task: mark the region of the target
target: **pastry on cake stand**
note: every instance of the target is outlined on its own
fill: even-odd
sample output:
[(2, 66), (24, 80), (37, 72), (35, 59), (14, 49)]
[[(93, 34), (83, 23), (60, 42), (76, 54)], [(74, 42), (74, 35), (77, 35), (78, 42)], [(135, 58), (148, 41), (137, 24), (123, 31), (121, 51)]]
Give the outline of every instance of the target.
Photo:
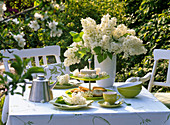
[(74, 71), (73, 74), (70, 74), (70, 77), (74, 79), (85, 81), (89, 81), (89, 90), (91, 90), (91, 82), (93, 81), (105, 79), (109, 78), (109, 76), (106, 72), (102, 72), (100, 73), (95, 71), (97, 70), (91, 70), (91, 59), (88, 59), (89, 66), (89, 70), (88, 68), (82, 69), (81, 69), (79, 73), (78, 69), (75, 73)]

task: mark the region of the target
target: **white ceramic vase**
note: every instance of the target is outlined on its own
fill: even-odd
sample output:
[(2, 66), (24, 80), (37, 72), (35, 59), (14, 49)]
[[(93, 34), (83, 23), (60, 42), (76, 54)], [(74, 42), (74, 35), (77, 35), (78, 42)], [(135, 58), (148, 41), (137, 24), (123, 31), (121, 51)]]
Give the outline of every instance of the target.
[(108, 57), (102, 62), (100, 63), (98, 62), (96, 54), (94, 57), (95, 68), (100, 68), (102, 73), (102, 71), (104, 71), (108, 73), (110, 77), (111, 78), (101, 80), (97, 80), (96, 82), (98, 86), (107, 88), (108, 87), (112, 87), (114, 83), (116, 74), (116, 54), (114, 54), (112, 58), (112, 60)]

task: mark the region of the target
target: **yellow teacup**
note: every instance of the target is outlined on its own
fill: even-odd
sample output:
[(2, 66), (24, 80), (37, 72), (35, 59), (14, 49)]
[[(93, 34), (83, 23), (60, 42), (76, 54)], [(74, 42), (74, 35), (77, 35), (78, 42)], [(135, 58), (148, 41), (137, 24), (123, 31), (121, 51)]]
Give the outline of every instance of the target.
[(103, 97), (105, 101), (106, 102), (107, 102), (111, 105), (113, 105), (116, 101), (120, 99), (120, 95), (119, 95), (115, 92), (103, 92)]

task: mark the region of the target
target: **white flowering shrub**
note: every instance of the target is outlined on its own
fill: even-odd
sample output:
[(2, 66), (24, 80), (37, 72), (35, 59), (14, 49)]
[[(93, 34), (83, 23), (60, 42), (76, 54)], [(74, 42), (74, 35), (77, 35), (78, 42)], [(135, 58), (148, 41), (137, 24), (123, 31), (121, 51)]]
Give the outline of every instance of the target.
[(0, 21), (4, 20), (3, 19), (4, 11), (6, 11), (6, 6), (1, 0), (0, 2)]
[[(16, 49), (31, 48), (37, 48), (49, 45), (55, 45), (60, 39), (63, 33), (63, 29), (64, 27), (62, 23), (58, 20), (58, 14), (62, 12), (64, 10), (65, 6), (60, 0), (55, 1), (51, 0), (35, 0), (25, 1), (21, 0), (17, 1), (7, 1), (3, 0), (3, 1), (0, 0), (0, 50), (5, 49), (18, 48)], [(6, 91), (3, 93), (8, 94), (9, 91), (9, 93), (14, 94), (14, 90), (17, 88), (17, 84), (20, 83), (24, 82), (24, 79), (29, 78), (30, 78), (31, 74), (34, 73), (45, 73), (44, 69), (40, 67), (32, 67), (26, 70), (28, 71), (23, 73), (26, 69), (26, 65), (32, 60), (30, 59), (26, 59), (22, 60), (21, 58), (16, 55), (15, 54), (16, 61), (14, 61), (11, 65), (11, 67), (13, 67), (15, 71), (14, 73), (7, 72), (3, 72), (3, 75), (0, 74), (0, 84), (4, 86)], [(7, 82), (7, 76), (9, 76), (13, 79), (9, 82)], [(2, 54), (0, 52), (0, 62), (2, 58), (4, 58)], [(24, 93), (25, 89), (25, 85), (21, 86), (23, 90)], [(31, 5), (25, 6), (23, 7), (24, 3), (25, 5), (28, 3)], [(15, 10), (17, 11), (10, 12), (10, 9)], [(18, 8), (16, 5), (17, 3), (19, 6)]]
[(22, 37), (26, 34), (20, 33), (22, 34), (13, 35), (13, 38), (17, 41), (19, 46), (23, 48), (25, 45), (25, 39)]
[(37, 0), (31, 3), (33, 4), (32, 8), (28, 8), (28, 10), (25, 10), (18, 15), (17, 16), (18, 12), (16, 15), (8, 16), (9, 14), (8, 9), (8, 5), (6, 8), (5, 2), (0, 1), (0, 26), (1, 24), (0, 33), (0, 45), (1, 43), (0, 49), (15, 48), (21, 49), (24, 48), (34, 48), (51, 45), (55, 45), (61, 38), (63, 31), (64, 25), (60, 22), (58, 18), (58, 14), (63, 12), (65, 8), (64, 2), (63, 4), (60, 0), (58, 1), (46, 1), (48, 0), (40, 1)]
[[(128, 27), (123, 24), (117, 25), (117, 19), (114, 17), (110, 19), (110, 15), (109, 14), (102, 16), (101, 22), (100, 24), (96, 24), (95, 20), (94, 20), (89, 17), (85, 19), (81, 19), (81, 23), (83, 28), (81, 33), (80, 34), (71, 32), (71, 34), (73, 38), (74, 43), (70, 45), (70, 49), (69, 47), (64, 54), (65, 58), (66, 56), (65, 62), (64, 60), (66, 66), (73, 65), (71, 64), (79, 63), (81, 58), (83, 58), (86, 53), (90, 52), (90, 54), (95, 55), (97, 55), (97, 58), (99, 62), (101, 62), (107, 58), (108, 55), (112, 60), (112, 56), (114, 53), (117, 54), (124, 52), (124, 57), (128, 57), (134, 55), (139, 55), (147, 52), (143, 44), (143, 41), (135, 36), (135, 31), (132, 29), (128, 29)], [(79, 39), (77, 38), (80, 37)]]

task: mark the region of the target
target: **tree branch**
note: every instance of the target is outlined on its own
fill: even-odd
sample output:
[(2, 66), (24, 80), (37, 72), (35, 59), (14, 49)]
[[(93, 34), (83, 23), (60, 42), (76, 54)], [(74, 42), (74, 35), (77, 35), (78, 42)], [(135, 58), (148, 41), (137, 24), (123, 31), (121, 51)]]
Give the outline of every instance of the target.
[(10, 16), (1, 21), (0, 22), (3, 22), (11, 18), (13, 18), (18, 17), (18, 16), (26, 13), (35, 9), (39, 7), (39, 5), (36, 6), (31, 8), (29, 8), (27, 9), (12, 16)]

